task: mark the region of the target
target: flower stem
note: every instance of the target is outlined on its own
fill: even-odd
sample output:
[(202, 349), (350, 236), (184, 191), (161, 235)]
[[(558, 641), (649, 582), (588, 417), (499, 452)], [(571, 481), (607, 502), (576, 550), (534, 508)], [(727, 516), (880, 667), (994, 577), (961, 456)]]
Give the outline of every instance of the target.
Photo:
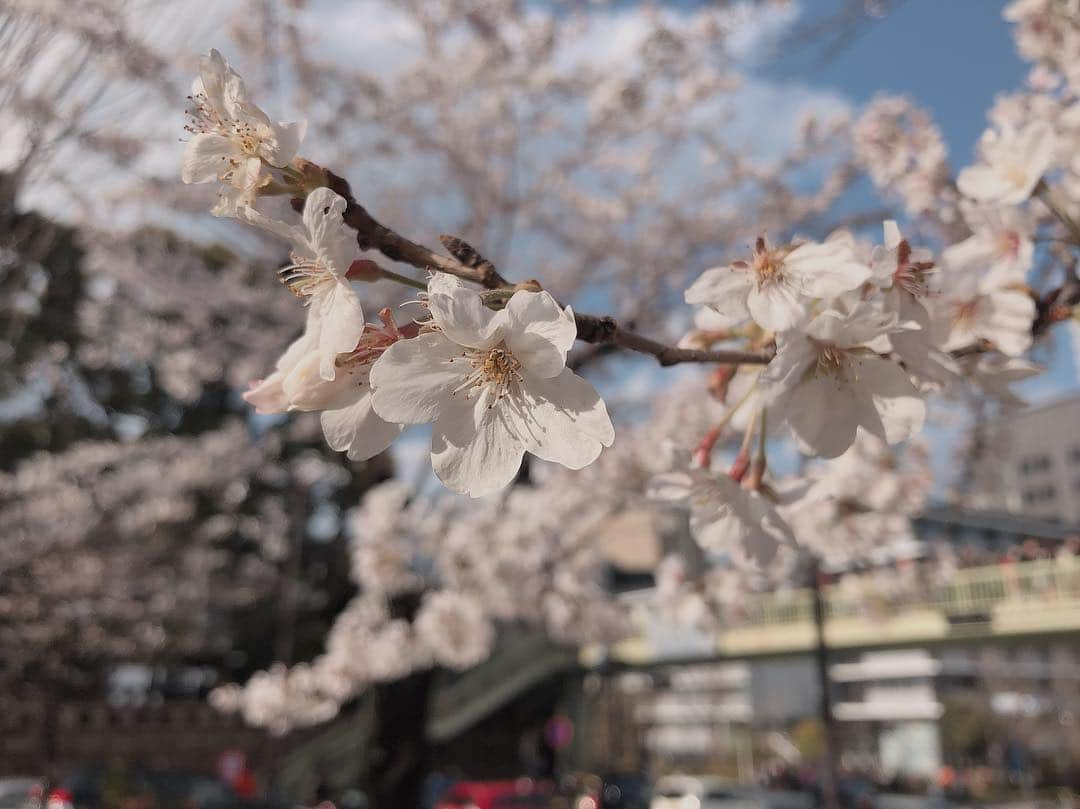
[(694, 451), (693, 460), (697, 467), (704, 469), (709, 469), (711, 464), (711, 453), (717, 441), (737, 411), (749, 398), (756, 388), (756, 380), (740, 398), (736, 403), (732, 405), (714, 427), (705, 434)]
[(750, 450), (758, 416), (762, 411), (753, 411), (746, 428), (741, 446), (729, 472), (729, 476), (737, 482), (741, 482), (750, 468)]
[(1035, 193), (1051, 212), (1065, 227), (1069, 234), (1071, 243), (1080, 246), (1080, 226), (1062, 206), (1051, 188), (1044, 180), (1040, 180), (1035, 189)]
[(767, 466), (766, 457), (767, 417), (767, 409), (763, 407), (759, 410), (760, 421), (760, 427), (758, 444), (750, 475), (750, 488), (756, 490), (760, 489)]
[(385, 278), (421, 291), (427, 291), (427, 285), (425, 282), (405, 276), (381, 267), (381, 276)]

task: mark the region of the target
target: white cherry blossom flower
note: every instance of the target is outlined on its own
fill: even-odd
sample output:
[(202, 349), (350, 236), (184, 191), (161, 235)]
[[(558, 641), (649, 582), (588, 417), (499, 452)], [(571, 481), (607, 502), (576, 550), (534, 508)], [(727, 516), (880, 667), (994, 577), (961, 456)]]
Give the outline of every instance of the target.
[(1005, 356), (997, 353), (990, 353), (968, 358), (965, 363), (965, 375), (988, 396), (994, 399), (1006, 409), (1024, 408), (1029, 403), (1011, 389), (1011, 385), (1043, 373), (1043, 368), (1025, 359)]
[(336, 354), (334, 379), (326, 380), (320, 372), (324, 355), (318, 344), (318, 339), (309, 332), (297, 339), (281, 357), (273, 374), (254, 384), (243, 398), (261, 413), (321, 410), (321, 423), (327, 442), (333, 450), (346, 452), (351, 460), (365, 460), (385, 450), (401, 432), (404, 426), (386, 421), (374, 413), (369, 379), (372, 366), (385, 349), (403, 337), (394, 322), (388, 308), (380, 312), (382, 326), (367, 324), (352, 351)]
[(468, 594), (450, 590), (429, 592), (424, 598), (414, 622), (417, 639), (425, 645), (436, 663), (454, 669), (463, 670), (477, 665), (490, 655), (495, 639), (495, 633), (490, 619), (477, 599)]
[(658, 475), (649, 482), (648, 495), (653, 500), (689, 506), (690, 512), (690, 531), (697, 543), (708, 552), (727, 555), (736, 565), (761, 571), (767, 570), (785, 547), (789, 549), (796, 544), (791, 529), (780, 516), (772, 502), (759, 492), (744, 488), (727, 474), (711, 472), (705, 469), (688, 467), (682, 470)]
[(1030, 216), (1023, 210), (1013, 207), (990, 207), (975, 205), (962, 205), (964, 217), (973, 235), (946, 248), (942, 254), (942, 263), (950, 269), (973, 269), (985, 273), (1000, 274), (1011, 282), (1022, 283), (1033, 262), (1034, 244), (1032, 239), (1033, 223)]
[(935, 334), (926, 302), (938, 293), (939, 277), (930, 251), (924, 248), (914, 248), (903, 238), (895, 221), (889, 220), (884, 223), (884, 244), (874, 248), (871, 263), (874, 275), (873, 280), (884, 292), (880, 301), (884, 312), (895, 316), (898, 322), (919, 327), (892, 331), (888, 338), (891, 348), (902, 360), (909, 373), (931, 387), (939, 387), (955, 380), (956, 370), (950, 358), (941, 352), (934, 341)]
[(305, 123), (275, 123), (258, 107), (249, 101), (243, 80), (217, 50), (211, 50), (200, 62), (200, 75), (194, 80), (191, 97), (190, 122), (186, 128), (192, 135), (184, 152), (181, 176), (184, 183), (222, 182), (224, 186), (218, 205), (213, 212), (217, 215), (234, 215), (238, 208), (252, 204), (263, 177), (262, 164), (283, 168), (296, 155), (306, 127)]
[(1008, 356), (1016, 357), (1027, 351), (1032, 342), (1031, 327), (1036, 314), (1036, 305), (1026, 287), (1021, 283), (1011, 282), (999, 273), (986, 274), (973, 268), (964, 270), (947, 270), (942, 295), (934, 301), (935, 314), (934, 323), (942, 348), (947, 351), (967, 348), (984, 339)]
[(704, 305), (735, 322), (751, 317), (762, 329), (777, 332), (794, 328), (807, 318), (807, 303), (816, 299), (829, 300), (858, 287), (871, 276), (870, 269), (855, 259), (848, 243), (843, 240), (770, 248), (763, 238), (758, 238), (751, 259), (705, 271), (684, 294), (687, 303)]
[(307, 196), (303, 212), (303, 226), (291, 225), (269, 218), (253, 209), (246, 209), (239, 214), (242, 220), (285, 238), (292, 245), (291, 264), (278, 272), (280, 281), (309, 308), (305, 335), (318, 359), (317, 373), (325, 381), (335, 380), (337, 355), (353, 352), (366, 328), (361, 303), (348, 273), (358, 250), (354, 235), (342, 218), (347, 203), (343, 197), (322, 186)]
[[(902, 235), (896, 222), (888, 219), (883, 224), (884, 245), (875, 247), (870, 260), (874, 283), (882, 289), (890, 291), (902, 300), (921, 299), (929, 295), (934, 267), (931, 252), (925, 248), (913, 248)], [(897, 300), (889, 308), (898, 311), (904, 306)]]
[(1023, 202), (1031, 195), (1041, 178), (1055, 161), (1056, 139), (1052, 126), (1044, 120), (1035, 120), (1021, 128), (1001, 131), (987, 130), (979, 144), (982, 161), (961, 171), (957, 179), (958, 189), (966, 196), (979, 202), (991, 204), (1014, 205)]
[(412, 339), (399, 341), (384, 352), (371, 371), (374, 410), (385, 420), (406, 423), (434, 423), (431, 458), (436, 475), (451, 489), (477, 497), (500, 490), (514, 479), (525, 451), (575, 470), (591, 464), (614, 439), (614, 431), (604, 403), (592, 385), (565, 367), (566, 355), (577, 335), (572, 310), (560, 308), (549, 294), (517, 291), (499, 313), (484, 307), (478, 293), (467, 288), (454, 276), (436, 273), (429, 283), (427, 303), (435, 329)]
[(846, 313), (832, 308), (816, 316), (803, 330), (783, 333), (778, 338), (777, 353), (760, 378), (770, 417), (787, 422), (805, 453), (836, 458), (852, 445), (860, 428), (894, 445), (911, 437), (921, 429), (925, 416), (925, 403), (903, 368), (878, 354), (870, 345), (909, 326), (864, 305)]

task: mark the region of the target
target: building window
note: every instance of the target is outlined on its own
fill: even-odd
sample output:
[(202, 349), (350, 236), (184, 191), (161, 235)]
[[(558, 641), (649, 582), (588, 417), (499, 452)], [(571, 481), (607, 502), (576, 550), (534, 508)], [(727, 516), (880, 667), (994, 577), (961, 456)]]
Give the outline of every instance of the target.
[[(1048, 455), (1039, 455), (1025, 458), (1019, 465), (1021, 475), (1026, 475), (1048, 471), (1053, 467), (1052, 458)], [(1072, 452), (1076, 454), (1076, 458), (1074, 462), (1080, 463), (1080, 447), (1074, 447)], [(1073, 457), (1071, 453), (1069, 457)]]
[[(1052, 485), (1046, 485), (1026, 489), (1021, 496), (1025, 504), (1032, 505), (1044, 502), (1048, 502), (1056, 500), (1057, 495), (1056, 488)], [(1077, 484), (1080, 485), (1080, 480)]]

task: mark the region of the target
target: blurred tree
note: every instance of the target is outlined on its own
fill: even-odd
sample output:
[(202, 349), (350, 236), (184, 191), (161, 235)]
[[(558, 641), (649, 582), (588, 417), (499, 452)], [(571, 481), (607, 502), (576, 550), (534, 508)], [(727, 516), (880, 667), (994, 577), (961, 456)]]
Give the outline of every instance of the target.
[(995, 736), (994, 717), (985, 698), (977, 694), (946, 694), (942, 699), (944, 710), (939, 727), (944, 759), (954, 764), (964, 764), (969, 761), (982, 761), (986, 759), (989, 743)]
[(261, 666), (311, 655), (354, 587), (347, 576), (339, 512), (389, 470), (383, 461), (352, 465), (325, 450), (313, 415), (260, 436), (233, 389), (251, 370), (241, 344), (261, 345), (274, 333), (287, 337), (292, 325), (274, 289), (259, 288), (251, 269), (224, 251), (196, 247), (166, 232), (145, 229), (120, 240), (13, 211), (9, 199), (0, 244), (4, 295), (0, 313), (0, 517), (5, 540), (0, 546), (0, 676), (13, 699), (28, 689), (44, 693), (53, 720), (58, 699), (101, 695), (110, 667), (118, 661), (163, 665), (211, 664), (227, 679), (242, 678)]
[(820, 761), (825, 753), (825, 735), (824, 728), (820, 720), (816, 718), (807, 718), (798, 721), (791, 731), (792, 742), (800, 752), (805, 760), (815, 762)]

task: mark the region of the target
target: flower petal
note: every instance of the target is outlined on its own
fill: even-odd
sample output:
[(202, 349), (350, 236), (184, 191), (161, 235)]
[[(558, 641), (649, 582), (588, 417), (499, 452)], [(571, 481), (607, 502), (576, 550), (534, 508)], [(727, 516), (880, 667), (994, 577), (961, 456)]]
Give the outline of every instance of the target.
[(474, 290), (465, 286), (457, 277), (444, 273), (434, 273), (428, 283), (428, 306), (434, 321), (450, 339), (459, 345), (476, 348), (491, 348), (503, 339), (508, 317), (505, 311), (496, 312), (484, 306), (479, 294)]
[(993, 291), (983, 297), (978, 311), (982, 318), (978, 325), (980, 336), (992, 341), (998, 349), (1008, 356), (1020, 356), (1032, 346), (1032, 324), (1036, 314), (1036, 306), (1030, 295), (1022, 289), (1007, 287)]
[(226, 80), (236, 76), (235, 72), (217, 49), (212, 49), (209, 53), (200, 58), (199, 77), (195, 80), (199, 83), (193, 86), (193, 95), (203, 94), (213, 109), (220, 114), (226, 112), (224, 96)]
[(261, 414), (282, 413), (288, 411), (288, 398), (284, 392), (282, 384), (285, 374), (277, 371), (265, 379), (253, 382), (250, 388), (243, 395), (244, 400), (255, 408), (256, 412)]
[(783, 260), (784, 276), (802, 296), (810, 298), (832, 299), (857, 288), (871, 277), (872, 269), (854, 258), (849, 245), (839, 240), (822, 243), (809, 243), (799, 246)]
[(307, 121), (281, 122), (269, 124), (274, 136), (260, 146), (260, 155), (271, 165), (277, 167), (285, 167), (296, 155), (306, 133)]
[(525, 449), (508, 424), (504, 407), (488, 407), (485, 396), (472, 399), (457, 398), (442, 411), (433, 428), (431, 456), (433, 469), (441, 481), (452, 490), (474, 497), (480, 497), (503, 489), (513, 481), (519, 470)]
[(752, 286), (752, 279), (749, 271), (730, 266), (723, 266), (706, 270), (686, 291), (683, 296), (688, 304), (704, 304), (720, 315), (733, 321), (744, 320), (748, 315), (747, 298)]
[(680, 503), (689, 499), (693, 488), (693, 478), (687, 472), (677, 471), (654, 475), (649, 481), (646, 494), (648, 499), (660, 502), (667, 502)]
[(345, 199), (328, 188), (320, 187), (309, 194), (304, 206), (303, 221), (308, 233), (307, 245), (313, 257), (326, 265), (329, 270), (339, 277), (344, 277), (358, 250), (355, 236), (342, 219), (348, 203)]
[(925, 419), (926, 407), (925, 402), (912, 383), (907, 373), (896, 363), (876, 357), (862, 357), (855, 360), (854, 373), (860, 387), (870, 395), (883, 429), (883, 437), (887, 443), (894, 444), (911, 438), (921, 430)]
[(311, 307), (318, 307), (318, 316), (320, 321), (319, 342), (318, 349), (321, 355), (320, 374), (324, 380), (333, 380), (335, 375), (335, 361), (338, 354), (348, 353), (354, 350), (364, 330), (364, 316), (359, 298), (348, 281), (334, 283), (327, 295), (311, 301)]
[(525, 367), (529, 373), (538, 377), (549, 378), (556, 376), (564, 370), (567, 354), (577, 337), (577, 329), (572, 310), (561, 308), (549, 293), (518, 291), (511, 298), (506, 308), (509, 324), (506, 341), (512, 353)]
[(436, 420), (444, 406), (458, 398), (464, 398), (464, 394), (452, 394), (472, 369), (462, 357), (461, 349), (441, 333), (427, 333), (411, 339), (400, 340), (388, 348), (372, 367), (370, 380), (373, 390), (373, 408), (383, 419), (397, 423), (411, 424), (428, 423)]
[(893, 251), (897, 249), (902, 240), (902, 236), (898, 225), (895, 220), (885, 220), (883, 223), (883, 243), (886, 249)]
[(592, 463), (599, 455), (603, 447), (611, 446), (614, 440), (614, 429), (602, 398), (590, 383), (568, 368), (557, 376), (548, 380), (525, 375), (523, 401), (515, 401), (508, 396), (501, 409), (506, 410), (508, 420), (528, 451), (544, 460), (555, 462), (572, 469), (580, 469)]
[(782, 283), (770, 283), (760, 288), (756, 287), (751, 288), (747, 301), (748, 308), (754, 321), (765, 329), (776, 333), (796, 328), (808, 315), (807, 308), (787, 285)]
[(245, 157), (238, 145), (231, 140), (215, 133), (200, 133), (193, 136), (188, 142), (184, 152), (181, 174), (182, 181), (187, 184), (217, 181), (223, 173), (243, 161)]
[(811, 377), (792, 391), (794, 399), (786, 409), (787, 420), (802, 449), (809, 454), (830, 458), (837, 457), (847, 450), (855, 440), (857, 429), (865, 406), (848, 386), (839, 386), (831, 376), (826, 375), (818, 378)]
[(337, 451), (345, 451), (350, 460), (359, 461), (371, 458), (388, 448), (403, 429), (403, 425), (390, 423), (378, 416), (373, 410), (370, 389), (365, 389), (354, 403), (341, 409), (323, 411), (320, 418), (326, 441), (331, 448)]

